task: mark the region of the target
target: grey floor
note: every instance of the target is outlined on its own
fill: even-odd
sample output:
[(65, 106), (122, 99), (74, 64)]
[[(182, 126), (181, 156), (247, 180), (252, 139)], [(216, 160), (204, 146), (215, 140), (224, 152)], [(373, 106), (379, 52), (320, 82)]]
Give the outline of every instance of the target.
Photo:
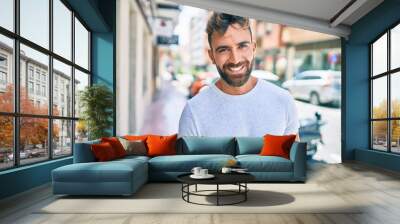
[(70, 223), (112, 223), (125, 224), (129, 223), (152, 224), (158, 223), (165, 224), (187, 223), (212, 224), (228, 223), (232, 224), (243, 223), (321, 223), (365, 223), (396, 224), (400, 223), (400, 175), (398, 174), (356, 163), (332, 164), (312, 163), (308, 165), (308, 183), (314, 183), (322, 186), (350, 203), (354, 200), (365, 204), (360, 213), (348, 214), (316, 214), (312, 213), (302, 214), (39, 214), (34, 212), (55, 199), (48, 184), (0, 202), (0, 223), (27, 223), (31, 224)]

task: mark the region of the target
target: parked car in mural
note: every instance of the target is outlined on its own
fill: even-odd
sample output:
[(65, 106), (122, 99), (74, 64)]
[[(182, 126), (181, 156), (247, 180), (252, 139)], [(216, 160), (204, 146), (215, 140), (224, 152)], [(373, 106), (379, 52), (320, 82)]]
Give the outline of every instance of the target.
[(270, 82), (279, 86), (281, 85), (281, 81), (279, 80), (279, 76), (271, 72), (264, 70), (253, 70), (251, 74), (253, 76), (257, 78), (265, 80)]
[(292, 79), (287, 81), (282, 84), (282, 87), (286, 88), (296, 99), (306, 100), (315, 105), (326, 104), (332, 104), (336, 106), (340, 106), (341, 94), (341, 72), (337, 71), (325, 70), (308, 70), (310, 71), (305, 71), (298, 74)]

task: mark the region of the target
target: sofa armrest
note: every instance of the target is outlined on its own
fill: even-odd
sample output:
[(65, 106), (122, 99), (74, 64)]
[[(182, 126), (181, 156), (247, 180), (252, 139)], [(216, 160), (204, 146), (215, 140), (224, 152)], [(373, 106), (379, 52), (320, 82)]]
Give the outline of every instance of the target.
[(306, 157), (307, 143), (303, 142), (294, 142), (291, 148), (290, 153), (290, 159), (293, 163), (293, 177), (295, 181), (305, 181), (306, 179)]
[(84, 142), (80, 143), (76, 143), (74, 144), (73, 163), (78, 163), (95, 162), (96, 160), (91, 150), (91, 145), (94, 144), (100, 143), (100, 140), (96, 140), (92, 141)]

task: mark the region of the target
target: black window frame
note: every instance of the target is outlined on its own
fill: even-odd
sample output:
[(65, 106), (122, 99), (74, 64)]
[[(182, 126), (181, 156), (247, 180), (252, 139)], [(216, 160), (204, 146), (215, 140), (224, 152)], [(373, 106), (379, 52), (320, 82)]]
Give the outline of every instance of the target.
[[(0, 111), (0, 116), (11, 117), (13, 120), (13, 166), (0, 168), (0, 172), (17, 168), (60, 159), (73, 156), (75, 139), (75, 130), (76, 122), (80, 118), (75, 116), (75, 108), (72, 106), (70, 116), (53, 116), (53, 58), (71, 67), (71, 89), (72, 94), (71, 105), (75, 104), (75, 69), (76, 69), (88, 75), (89, 79), (88, 85), (91, 86), (93, 81), (91, 65), (92, 65), (91, 56), (91, 44), (92, 31), (89, 27), (79, 15), (65, 0), (58, 0), (67, 8), (71, 11), (71, 59), (64, 58), (53, 51), (53, 0), (48, 0), (49, 4), (49, 45), (48, 49), (25, 38), (20, 35), (20, 0), (14, 0), (13, 3), (14, 16), (13, 21), (14, 30), (12, 31), (0, 26), (0, 34), (13, 40), (13, 57), (12, 74), (14, 78), (14, 112), (4, 112)], [(48, 83), (47, 87), (48, 95), (48, 104), (49, 110), (47, 115), (29, 114), (21, 113), (19, 108), (20, 102), (20, 43), (48, 56), (49, 60), (48, 65)], [(48, 125), (48, 134), (47, 139), (48, 143), (48, 157), (42, 160), (36, 162), (21, 164), (20, 159), (19, 141), (20, 135), (20, 119), (25, 117), (30, 118), (43, 118), (47, 119)], [(55, 120), (62, 120), (71, 121), (71, 154), (54, 157), (52, 140), (53, 124)], [(81, 23), (88, 32), (88, 70), (75, 63), (75, 18)], [(35, 78), (35, 70), (34, 72), (34, 80)]]
[[(396, 27), (400, 25), (400, 21), (397, 21), (380, 34), (374, 39), (368, 43), (369, 51), (369, 100), (369, 149), (375, 151), (384, 152), (399, 155), (400, 152), (392, 152), (391, 125), (391, 121), (400, 121), (400, 117), (392, 117), (391, 104), (392, 104), (391, 97), (391, 92), (392, 88), (391, 83), (391, 77), (400, 71), (400, 67), (391, 69), (391, 30)], [(387, 114), (386, 118), (373, 118), (373, 82), (374, 80), (382, 77), (386, 77), (387, 95), (387, 109)], [(374, 75), (373, 72), (373, 44), (378, 40), (386, 34), (387, 36), (387, 53), (386, 51), (387, 59), (386, 71), (382, 73)], [(378, 121), (387, 121), (386, 127), (387, 125), (386, 151), (380, 150), (374, 148), (373, 139), (373, 122)]]

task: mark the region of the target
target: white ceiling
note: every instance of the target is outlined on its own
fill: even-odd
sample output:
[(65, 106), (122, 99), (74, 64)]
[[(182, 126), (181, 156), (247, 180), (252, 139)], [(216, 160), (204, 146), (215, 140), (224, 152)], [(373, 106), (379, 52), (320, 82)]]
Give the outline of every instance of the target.
[[(347, 38), (351, 31), (350, 26), (378, 5), (384, 0), (249, 0), (245, 1), (241, 0), (170, 0), (177, 3), (210, 10), (234, 14), (249, 17), (266, 21), (319, 32)], [(334, 19), (337, 14), (350, 3), (351, 5)]]

